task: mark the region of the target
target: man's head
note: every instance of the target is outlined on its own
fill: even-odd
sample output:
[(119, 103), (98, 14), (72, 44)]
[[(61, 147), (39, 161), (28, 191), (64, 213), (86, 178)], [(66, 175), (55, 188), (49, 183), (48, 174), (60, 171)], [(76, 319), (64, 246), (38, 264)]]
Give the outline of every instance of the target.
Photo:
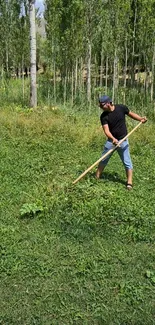
[(102, 95), (99, 99), (99, 105), (101, 109), (105, 110), (109, 110), (109, 105), (113, 104), (112, 103), (112, 101), (109, 96), (105, 95), (103, 97)]

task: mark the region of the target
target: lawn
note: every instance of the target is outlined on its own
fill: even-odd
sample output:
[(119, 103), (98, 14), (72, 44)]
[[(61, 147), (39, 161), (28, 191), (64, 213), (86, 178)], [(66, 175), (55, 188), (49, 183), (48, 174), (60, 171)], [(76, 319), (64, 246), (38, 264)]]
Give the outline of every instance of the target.
[[(1, 183), (0, 192), (1, 253), (0, 276), (0, 324), (5, 325), (67, 325), (71, 324), (84, 325), (150, 325), (155, 324), (155, 211), (154, 195), (155, 175), (154, 153), (155, 151), (154, 122), (150, 120), (133, 133), (130, 138), (131, 155), (134, 167), (134, 187), (132, 191), (127, 191), (125, 187), (125, 173), (119, 158), (115, 152), (106, 169), (103, 177), (98, 181), (94, 177), (95, 168), (75, 185), (71, 184), (80, 174), (97, 160), (100, 156), (105, 138), (99, 123), (98, 111), (94, 111), (91, 115), (85, 113), (66, 111), (61, 109), (51, 110), (45, 108), (37, 111), (14, 109), (2, 109), (0, 113), (1, 127), (0, 153), (1, 157), (0, 172)], [(128, 121), (128, 129), (130, 132), (137, 122)]]

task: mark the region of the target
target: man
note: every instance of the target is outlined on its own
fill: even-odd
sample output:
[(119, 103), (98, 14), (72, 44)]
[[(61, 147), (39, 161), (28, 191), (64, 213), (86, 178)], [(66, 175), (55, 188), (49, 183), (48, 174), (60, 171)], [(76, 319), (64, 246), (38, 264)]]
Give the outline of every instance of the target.
[[(99, 105), (103, 112), (100, 117), (101, 122), (104, 132), (108, 139), (107, 140), (104, 147), (103, 155), (107, 153), (111, 149), (112, 149), (114, 145), (117, 145), (120, 140), (124, 138), (127, 134), (127, 130), (125, 120), (125, 116), (127, 115), (133, 119), (144, 123), (147, 121), (147, 117), (142, 117), (135, 113), (130, 111), (127, 106), (120, 104), (114, 105), (111, 99), (106, 95), (99, 97)], [(133, 168), (130, 156), (128, 139), (127, 139), (116, 149), (124, 165), (126, 171), (127, 181), (126, 187), (128, 190), (132, 189), (132, 180)], [(98, 168), (96, 172), (96, 177), (99, 179), (112, 154), (110, 154), (104, 160), (100, 162)]]

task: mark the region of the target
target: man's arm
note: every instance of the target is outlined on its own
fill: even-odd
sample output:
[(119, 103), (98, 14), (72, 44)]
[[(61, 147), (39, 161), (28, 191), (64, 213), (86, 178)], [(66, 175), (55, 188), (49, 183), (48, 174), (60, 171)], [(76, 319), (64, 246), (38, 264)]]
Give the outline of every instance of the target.
[(113, 144), (115, 144), (115, 146), (118, 142), (118, 140), (114, 137), (113, 136), (109, 129), (109, 128), (108, 124), (106, 124), (102, 126), (105, 134), (108, 138), (112, 140)]
[(147, 119), (146, 117), (142, 117), (137, 114), (133, 112), (129, 111), (128, 116), (135, 120), (140, 121), (143, 123), (144, 123), (148, 120)]

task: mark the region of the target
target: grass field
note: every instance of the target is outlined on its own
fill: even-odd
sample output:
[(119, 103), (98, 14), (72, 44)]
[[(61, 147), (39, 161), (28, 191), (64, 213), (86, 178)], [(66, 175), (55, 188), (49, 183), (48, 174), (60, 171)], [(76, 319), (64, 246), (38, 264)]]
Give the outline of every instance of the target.
[[(98, 111), (89, 116), (84, 113), (68, 113), (58, 109), (54, 111), (45, 109), (41, 109), (36, 112), (5, 109), (0, 111), (1, 129), (0, 152), (1, 159), (0, 166), (0, 177), (1, 181), (0, 192), (0, 239), (1, 254), (0, 277), (0, 325), (67, 325), (71, 324), (84, 325), (150, 325), (155, 324), (155, 207), (154, 198), (155, 174), (154, 154), (155, 150), (154, 123), (149, 120), (147, 124), (141, 126), (130, 138), (131, 153), (134, 167), (134, 190), (129, 192), (125, 190), (125, 173), (117, 154), (114, 155), (106, 169), (103, 178), (97, 182), (94, 176), (95, 168), (82, 180), (73, 187), (72, 182), (88, 167), (97, 160), (100, 156), (105, 139), (99, 123)], [(138, 123), (129, 121), (128, 126), (129, 131)]]

